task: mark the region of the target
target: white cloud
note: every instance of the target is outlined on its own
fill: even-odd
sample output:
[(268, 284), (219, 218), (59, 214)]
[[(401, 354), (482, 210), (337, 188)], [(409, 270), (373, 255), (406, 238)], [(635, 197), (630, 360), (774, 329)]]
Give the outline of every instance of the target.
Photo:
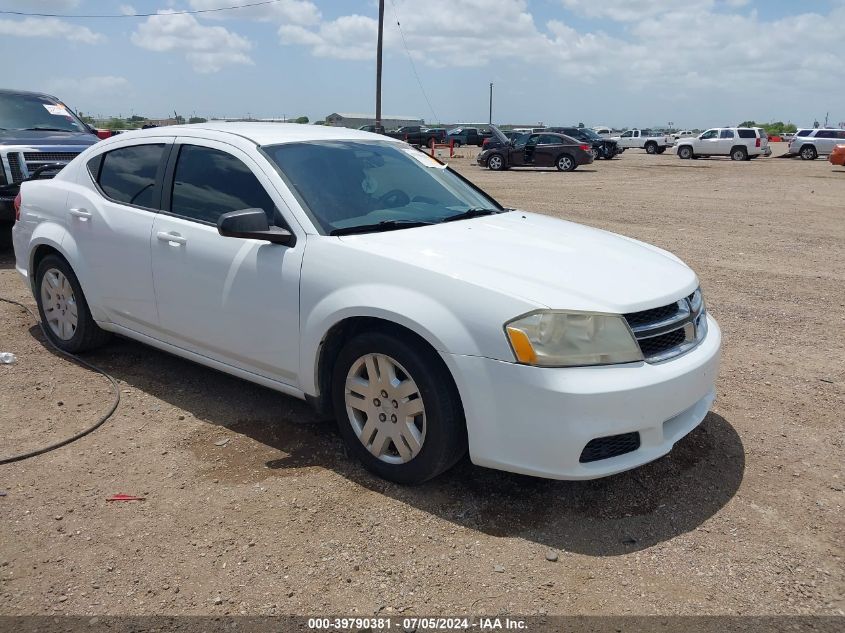
[[(299, 25), (311, 25), (319, 23), (322, 14), (314, 3), (308, 0), (281, 0), (272, 4), (268, 4), (229, 11), (213, 12), (202, 14), (206, 17), (220, 19), (246, 19), (276, 22)], [(191, 8), (197, 10), (213, 9), (222, 6), (219, 0), (188, 0)], [(245, 2), (241, 4), (249, 4)]]
[(6, 0), (3, 4), (3, 10), (17, 10), (31, 12), (44, 12), (57, 13), (67, 11), (75, 8), (80, 4), (80, 0)]
[(47, 82), (47, 87), (49, 91), (66, 99), (75, 101), (93, 98), (107, 98), (119, 96), (124, 97), (131, 89), (131, 84), (125, 77), (107, 75), (103, 76), (94, 76), (79, 78), (70, 78), (66, 77), (53, 79)]
[(636, 21), (646, 17), (674, 12), (693, 13), (711, 9), (714, 4), (714, 0), (600, 0), (561, 0), (564, 7), (579, 15), (589, 18), (606, 18), (620, 22)]
[(104, 36), (86, 27), (64, 21), (57, 18), (35, 18), (31, 17), (19, 20), (0, 19), (0, 35), (34, 38), (61, 38), (73, 42), (78, 42), (88, 44), (94, 44), (105, 40)]
[(122, 15), (136, 15), (137, 11), (134, 6), (126, 4), (122, 4), (119, 6), (119, 10)]
[(203, 26), (192, 15), (176, 14), (171, 10), (166, 10), (146, 19), (131, 36), (132, 43), (139, 47), (158, 52), (175, 52), (184, 53), (186, 59), (197, 72), (204, 73), (216, 72), (229, 65), (254, 64), (248, 53), (253, 45), (248, 39), (221, 26)]

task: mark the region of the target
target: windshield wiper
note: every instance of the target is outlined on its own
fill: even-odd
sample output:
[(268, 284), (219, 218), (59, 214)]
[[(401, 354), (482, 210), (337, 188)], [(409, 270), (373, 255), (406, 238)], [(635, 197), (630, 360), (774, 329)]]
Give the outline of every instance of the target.
[(23, 128), (24, 131), (55, 131), (68, 132), (72, 132), (75, 130), (70, 130), (61, 128), (49, 127), (32, 127), (28, 128)]
[(507, 210), (508, 209), (502, 209), (502, 210), (490, 208), (471, 208), (456, 215), (448, 216), (440, 222), (449, 222), (497, 214)]
[(412, 220), (387, 220), (372, 224), (367, 224), (338, 228), (331, 231), (329, 235), (333, 236), (346, 235), (361, 233), (386, 231), (432, 225), (433, 222)]

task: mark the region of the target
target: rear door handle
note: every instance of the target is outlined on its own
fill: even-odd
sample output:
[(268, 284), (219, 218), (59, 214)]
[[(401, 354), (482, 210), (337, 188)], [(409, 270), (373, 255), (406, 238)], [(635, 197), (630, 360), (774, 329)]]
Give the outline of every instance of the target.
[(85, 219), (91, 218), (92, 216), (91, 212), (84, 208), (70, 208), (68, 213), (72, 216)]
[(167, 242), (173, 244), (183, 245), (187, 243), (187, 239), (183, 237), (177, 233), (159, 232), (157, 234), (157, 239), (161, 241)]

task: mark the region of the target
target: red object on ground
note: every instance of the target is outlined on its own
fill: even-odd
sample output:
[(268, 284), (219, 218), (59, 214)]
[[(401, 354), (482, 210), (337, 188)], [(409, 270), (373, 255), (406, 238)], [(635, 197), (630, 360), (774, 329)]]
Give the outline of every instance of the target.
[(103, 129), (98, 129), (96, 130), (98, 138), (102, 139), (106, 139), (111, 137), (112, 135), (113, 137), (113, 132), (111, 130)]
[(123, 494), (116, 494), (111, 497), (107, 498), (106, 501), (144, 501), (145, 499), (144, 497), (140, 497), (131, 495)]

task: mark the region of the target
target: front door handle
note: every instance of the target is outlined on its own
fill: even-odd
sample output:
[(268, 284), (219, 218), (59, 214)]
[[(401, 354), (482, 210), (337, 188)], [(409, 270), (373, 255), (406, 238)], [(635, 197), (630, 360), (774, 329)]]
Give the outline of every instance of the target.
[(92, 216), (91, 212), (84, 208), (70, 208), (68, 213), (72, 216), (80, 218), (85, 219), (91, 218)]
[(187, 239), (179, 234), (178, 233), (158, 232), (157, 235), (157, 239), (161, 241), (167, 242), (172, 244), (183, 245), (187, 243)]

